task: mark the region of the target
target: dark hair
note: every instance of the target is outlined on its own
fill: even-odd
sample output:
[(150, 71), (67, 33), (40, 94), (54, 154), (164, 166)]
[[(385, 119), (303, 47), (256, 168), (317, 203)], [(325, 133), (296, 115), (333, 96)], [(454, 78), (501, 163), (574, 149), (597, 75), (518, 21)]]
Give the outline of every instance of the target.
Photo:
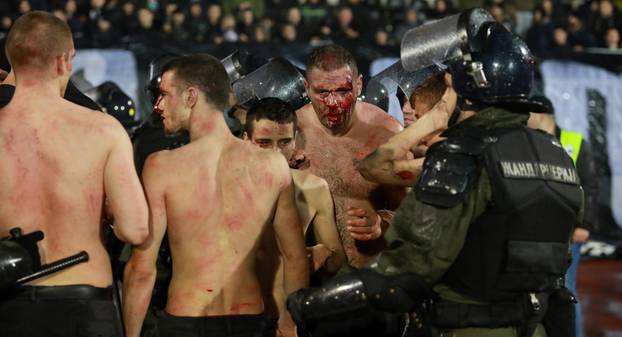
[(208, 103), (223, 111), (228, 105), (229, 95), (231, 91), (230, 81), (224, 67), (219, 60), (212, 56), (207, 54), (196, 54), (176, 57), (169, 61), (162, 69), (162, 74), (168, 71), (175, 72), (175, 78), (181, 83), (185, 85), (184, 89), (190, 86), (196, 86), (206, 97)]
[(293, 123), (296, 130), (297, 125), (297, 118), (295, 110), (289, 103), (278, 98), (270, 97), (263, 98), (256, 102), (247, 112), (245, 128), (246, 132), (249, 137), (252, 135), (254, 121), (265, 119), (281, 124)]
[(411, 105), (414, 110), (417, 99), (418, 100), (421, 100), (433, 105), (437, 103), (441, 99), (447, 88), (447, 85), (445, 81), (445, 73), (443, 72), (432, 76), (427, 79), (416, 88), (409, 99)]
[(358, 74), (358, 68), (355, 59), (349, 51), (340, 45), (330, 44), (318, 48), (312, 51), (312, 52), (307, 59), (306, 64), (306, 74), (309, 74), (312, 68), (317, 68), (321, 70), (328, 71), (335, 70), (345, 66), (349, 66), (355, 75)]
[(17, 70), (23, 65), (36, 67), (40, 69), (46, 67), (47, 62), (50, 58), (62, 55), (62, 53), (67, 52), (73, 47), (71, 30), (66, 23), (50, 13), (41, 11), (34, 11), (26, 14), (17, 19), (10, 30), (6, 40), (5, 49), (6, 55), (13, 68)]

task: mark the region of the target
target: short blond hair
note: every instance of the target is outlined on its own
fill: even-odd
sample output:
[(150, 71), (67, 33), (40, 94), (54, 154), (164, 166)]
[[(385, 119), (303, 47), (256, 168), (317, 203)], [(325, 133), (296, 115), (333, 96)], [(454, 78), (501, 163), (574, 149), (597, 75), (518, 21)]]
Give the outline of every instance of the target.
[(50, 59), (61, 55), (67, 52), (73, 48), (73, 44), (71, 31), (67, 23), (50, 13), (39, 11), (34, 11), (26, 14), (17, 19), (8, 34), (5, 47), (5, 51), (12, 68), (18, 70), (23, 67), (32, 68), (39, 70), (45, 69)]

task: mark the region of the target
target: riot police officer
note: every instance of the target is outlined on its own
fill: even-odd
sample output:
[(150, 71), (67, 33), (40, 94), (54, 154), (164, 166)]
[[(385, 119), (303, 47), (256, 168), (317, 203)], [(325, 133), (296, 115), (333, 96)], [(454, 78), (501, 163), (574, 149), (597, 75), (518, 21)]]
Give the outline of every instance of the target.
[[(448, 65), (453, 78), (453, 88), (460, 95), (457, 122), (442, 134), (446, 139), (431, 146), (427, 152), (422, 174), (402, 204), (386, 235), (390, 248), (383, 252), (366, 268), (341, 276), (322, 288), (299, 291), (290, 297), (288, 307), (299, 324), (304, 327), (318, 319), (373, 309), (397, 312), (411, 312), (408, 333), (417, 336), (574, 336), (573, 297), (563, 289), (563, 277), (568, 264), (569, 239), (574, 225), (579, 222), (582, 202), (582, 192), (572, 161), (555, 138), (526, 127), (528, 112), (537, 110), (528, 100), (535, 62), (525, 43), (497, 23), (484, 20), (477, 29), (467, 23), (465, 39), (460, 38), (462, 31), (454, 31), (455, 43), (450, 41), (438, 50), (403, 50), (418, 33), (440, 31), (464, 22), (473, 12), (439, 21), (437, 27), (423, 27), (414, 34), (407, 33), (402, 44), (402, 62), (407, 71), (441, 61)], [(427, 64), (422, 55), (450, 55), (442, 60), (431, 58)], [(424, 49), (432, 45), (424, 41), (417, 47)], [(447, 40), (434, 44), (431, 48), (438, 48)]]

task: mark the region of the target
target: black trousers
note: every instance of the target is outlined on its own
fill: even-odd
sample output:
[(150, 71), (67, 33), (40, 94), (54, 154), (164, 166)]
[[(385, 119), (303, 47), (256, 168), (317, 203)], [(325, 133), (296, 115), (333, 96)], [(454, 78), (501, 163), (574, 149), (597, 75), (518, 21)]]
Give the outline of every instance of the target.
[(276, 327), (273, 321), (263, 314), (255, 315), (238, 315), (195, 317), (181, 317), (171, 315), (165, 312), (160, 312), (157, 322), (158, 333), (159, 337), (274, 337), (276, 332)]
[(122, 326), (113, 301), (113, 288), (99, 288), (86, 285), (72, 285), (70, 286), (29, 286), (12, 289), (0, 295), (0, 336), (15, 337), (122, 337)]
[(356, 317), (345, 317), (337, 320), (327, 319), (311, 324), (306, 330), (298, 334), (299, 336), (326, 337), (401, 337), (405, 324), (403, 316), (380, 312), (372, 312)]

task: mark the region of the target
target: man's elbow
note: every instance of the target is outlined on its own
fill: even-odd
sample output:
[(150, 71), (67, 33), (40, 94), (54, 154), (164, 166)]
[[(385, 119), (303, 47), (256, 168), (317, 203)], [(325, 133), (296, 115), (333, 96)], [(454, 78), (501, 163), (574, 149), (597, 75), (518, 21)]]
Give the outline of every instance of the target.
[(149, 235), (148, 223), (146, 219), (144, 221), (140, 221), (129, 223), (115, 223), (115, 235), (122, 241), (130, 244), (135, 246), (141, 244), (145, 242)]

